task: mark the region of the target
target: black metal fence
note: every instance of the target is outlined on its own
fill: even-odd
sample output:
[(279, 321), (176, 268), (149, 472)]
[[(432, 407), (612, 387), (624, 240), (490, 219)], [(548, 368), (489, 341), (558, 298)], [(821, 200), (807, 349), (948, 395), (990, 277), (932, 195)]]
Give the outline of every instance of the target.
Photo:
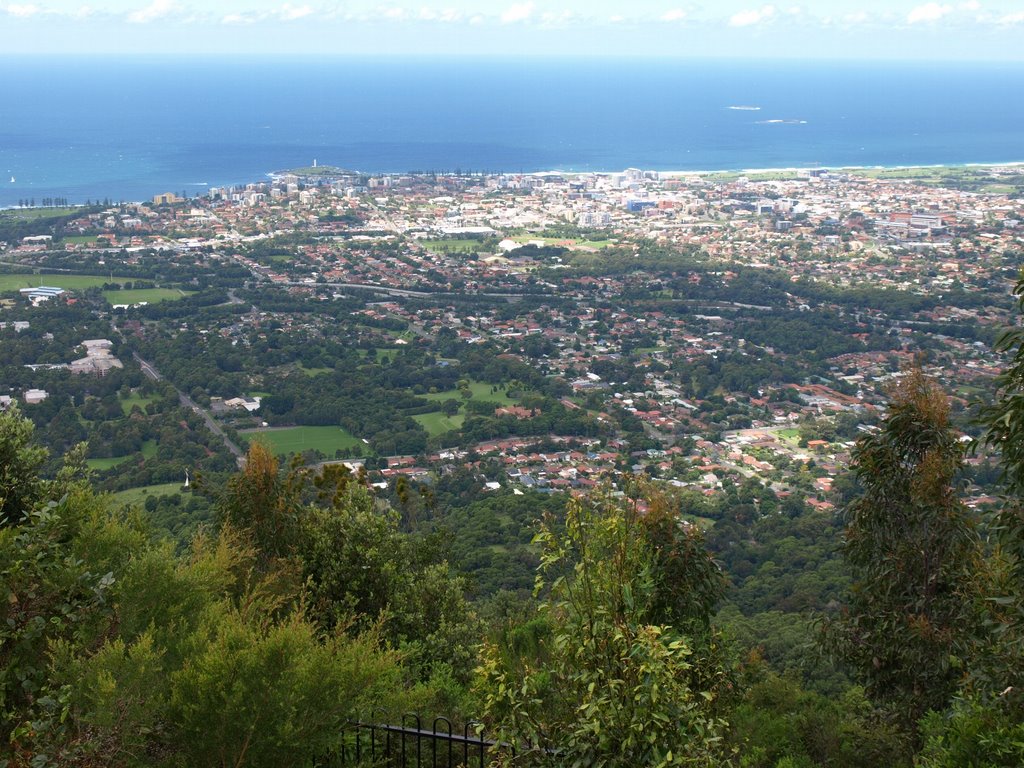
[(443, 717), (435, 718), (427, 729), (417, 714), (403, 716), (401, 725), (356, 722), (343, 733), (338, 750), (318, 763), (322, 768), (349, 766), (380, 766), (384, 768), (486, 768), (490, 763), (490, 753), (499, 743), (485, 738), (478, 734), (479, 723), (472, 721), (466, 723), (460, 731), (454, 728), (452, 722)]

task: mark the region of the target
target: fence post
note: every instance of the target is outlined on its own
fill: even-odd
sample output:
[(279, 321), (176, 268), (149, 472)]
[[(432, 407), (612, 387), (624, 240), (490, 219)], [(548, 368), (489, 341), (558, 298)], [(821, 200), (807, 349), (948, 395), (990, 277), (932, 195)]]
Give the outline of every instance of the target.
[(434, 718), (432, 729), (435, 738), (431, 738), (432, 746), (432, 768), (437, 768), (437, 749), (436, 751), (437, 740), (436, 736), (438, 733), (437, 726), (440, 721), (447, 725), (446, 738), (448, 750), (447, 768), (453, 768), (452, 763), (452, 724), (447, 718), (443, 717)]

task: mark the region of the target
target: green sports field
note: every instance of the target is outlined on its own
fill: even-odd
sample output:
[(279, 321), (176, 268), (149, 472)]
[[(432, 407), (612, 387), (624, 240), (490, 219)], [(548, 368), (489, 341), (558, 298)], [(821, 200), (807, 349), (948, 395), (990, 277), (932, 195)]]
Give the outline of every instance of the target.
[(66, 290), (82, 290), (87, 288), (101, 286), (106, 283), (121, 283), (134, 279), (121, 277), (108, 277), (89, 275), (59, 274), (0, 274), (0, 292), (16, 291), (25, 288), (44, 286), (62, 288)]
[(106, 291), (102, 292), (109, 304), (136, 304), (145, 302), (150, 304), (168, 300), (175, 300), (183, 298), (190, 293), (175, 289), (151, 288), (153, 289), (141, 289)]
[(267, 444), (276, 455), (286, 455), (311, 450), (318, 450), (328, 457), (333, 457), (337, 450), (362, 444), (360, 440), (340, 427), (318, 426), (305, 426), (286, 428), (272, 428), (241, 431), (249, 441), (259, 440)]
[(427, 432), (432, 437), (443, 434), (447, 432), (461, 428), (465, 418), (463, 414), (456, 414), (450, 417), (440, 412), (429, 413), (417, 415), (413, 417)]

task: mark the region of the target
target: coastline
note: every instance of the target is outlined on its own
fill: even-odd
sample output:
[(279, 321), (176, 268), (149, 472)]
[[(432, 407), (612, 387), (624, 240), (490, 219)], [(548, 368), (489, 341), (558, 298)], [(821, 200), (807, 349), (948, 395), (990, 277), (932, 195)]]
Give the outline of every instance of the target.
[[(871, 172), (875, 173), (925, 171), (951, 172), (1000, 168), (1020, 168), (1024, 173), (1024, 160), (995, 161), (914, 165), (828, 165), (823, 164), (754, 168), (737, 168), (674, 170), (660, 170), (648, 168), (637, 168), (646, 173), (656, 173), (660, 179), (680, 179), (721, 176), (794, 175), (814, 170), (845, 173)], [(553, 168), (547, 170), (529, 171), (493, 171), (483, 175), (516, 175), (531, 176), (560, 175), (570, 177), (619, 174), (628, 169), (600, 170), (573, 170)], [(408, 175), (414, 172), (377, 172), (335, 168), (336, 174), (309, 174), (308, 178), (328, 178), (332, 175), (355, 174), (370, 176), (390, 177)], [(261, 182), (257, 179), (222, 183), (206, 182), (204, 186), (217, 188), (230, 187)], [(295, 173), (302, 175), (302, 169), (284, 169), (263, 173), (265, 180), (272, 180), (286, 174)], [(23, 210), (18, 205), (0, 205), (0, 212)], [(141, 203), (145, 200), (127, 200), (111, 197), (125, 203)], [(71, 207), (84, 207), (84, 202), (71, 202)], [(154, 189), (153, 194), (158, 194), (160, 189)], [(319, 166), (326, 169), (332, 166)], [(913, 180), (913, 175), (906, 180)]]
[[(741, 168), (668, 169), (664, 170), (639, 166), (629, 166), (647, 173), (656, 173), (662, 178), (676, 178), (725, 174), (793, 174), (815, 170), (839, 172), (980, 169), (1024, 167), (1024, 160), (996, 161), (903, 165), (837, 165), (819, 164), (796, 166)], [(527, 176), (562, 175), (569, 176), (606, 175), (623, 173), (628, 168), (592, 170), (580, 170), (554, 167), (535, 171), (517, 171), (497, 170), (481, 174), (488, 176), (505, 175), (516, 176)], [(332, 168), (339, 174), (349, 174), (388, 177), (410, 175), (416, 172), (385, 172), (321, 166), (317, 169)], [(295, 169), (271, 170), (264, 175), (268, 178), (275, 179), (287, 174), (307, 175), (300, 172), (306, 169)], [(329, 177), (330, 173), (307, 174), (310, 178)], [(437, 175), (452, 175), (452, 172), (437, 171)], [(225, 186), (214, 184), (210, 186)]]
[(983, 169), (1010, 167), (1024, 167), (1024, 159), (1005, 162), (976, 162), (949, 164), (883, 165), (815, 165), (784, 167), (728, 169), (714, 169), (667, 171), (656, 171), (663, 177), (671, 178), (678, 177), (723, 174), (795, 173), (817, 170), (840, 172), (853, 171), (887, 171), (932, 170)]

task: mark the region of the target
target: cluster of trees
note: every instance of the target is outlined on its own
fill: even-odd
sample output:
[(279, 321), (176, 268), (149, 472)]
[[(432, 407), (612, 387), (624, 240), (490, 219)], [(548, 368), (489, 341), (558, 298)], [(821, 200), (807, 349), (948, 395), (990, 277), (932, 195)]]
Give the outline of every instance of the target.
[[(40, 206), (45, 208), (64, 207), (68, 207), (69, 203), (68, 198), (60, 197), (43, 197), (40, 201)], [(27, 208), (36, 206), (35, 198), (27, 198), (18, 200), (18, 208)]]
[(42, 256), (39, 263), (46, 268), (100, 276), (114, 276), (150, 280), (167, 287), (178, 287), (193, 290), (214, 286), (238, 286), (251, 275), (245, 267), (220, 255), (202, 251), (181, 252), (146, 249), (129, 253), (123, 249), (118, 250), (104, 249), (103, 251), (87, 250), (75, 251), (51, 250)]
[(472, 666), (458, 663), (478, 631), (460, 586), (432, 543), (400, 534), (394, 520), (355, 479), (337, 471), (313, 478), (283, 472), (265, 450), (254, 448), (244, 473), (231, 480), (218, 496), (216, 526), (197, 535), (182, 553), (154, 536), (139, 515), (115, 513), (81, 479), (81, 450), (70, 453), (55, 480), (39, 477), (46, 451), (33, 446), (31, 424), (14, 411), (0, 415), (0, 498), (4, 499), (0, 528), (0, 755), (10, 766), (305, 765), (331, 752), (349, 719), (373, 708), (396, 714), (408, 708), (450, 707), (450, 691), (466, 682)]
[[(1021, 577), (1023, 521), (1012, 502), (992, 522), (969, 512), (958, 499), (956, 484), (964, 453), (941, 391), (917, 373), (905, 378), (879, 431), (860, 440), (855, 458), (861, 490), (847, 511), (841, 549), (848, 572), (824, 552), (835, 533), (827, 521), (775, 503), (760, 511), (754, 487), (733, 488), (716, 508), (698, 497), (670, 498), (635, 483), (570, 501), (550, 499), (531, 546), (524, 539), (539, 498), (490, 498), (427, 526), (402, 511), (459, 499), (460, 483), (439, 484), (436, 496), (395, 486), (395, 508), (372, 495), (360, 479), (335, 466), (317, 474), (280, 466), (264, 447), (252, 447), (245, 470), (205, 494), (215, 499), (211, 524), (180, 551), (156, 538), (138, 514), (115, 513), (79, 479), (83, 448), (71, 451), (53, 480), (44, 480), (45, 451), (34, 446), (31, 424), (14, 411), (0, 416), (1, 499), (0, 692), (5, 756), (11, 765), (263, 765), (308, 763), (335, 746), (345, 721), (372, 707), (395, 713), (409, 707), (484, 717), (490, 731), (519, 746), (519, 765), (832, 765), (1011, 766), (1023, 760), (1024, 600)], [(808, 648), (811, 630), (763, 591), (771, 569), (833, 571), (832, 582), (799, 606), (819, 609), (823, 645), (841, 667), (829, 667)], [(507, 541), (516, 537), (519, 556), (537, 565), (533, 599), (522, 595), (525, 571), (505, 582), (491, 569), (490, 596), (467, 601), (468, 586), (449, 566), (450, 543), (460, 561)], [(1021, 486), (1024, 420), (1012, 396), (987, 412), (988, 440), (1001, 445), (1010, 488)], [(715, 516), (711, 557), (699, 528), (680, 521), (681, 512)], [(1014, 395), (1024, 381), (1024, 351), (1002, 383)], [(713, 618), (723, 595), (732, 607)], [(805, 560), (814, 546), (819, 562)]]

